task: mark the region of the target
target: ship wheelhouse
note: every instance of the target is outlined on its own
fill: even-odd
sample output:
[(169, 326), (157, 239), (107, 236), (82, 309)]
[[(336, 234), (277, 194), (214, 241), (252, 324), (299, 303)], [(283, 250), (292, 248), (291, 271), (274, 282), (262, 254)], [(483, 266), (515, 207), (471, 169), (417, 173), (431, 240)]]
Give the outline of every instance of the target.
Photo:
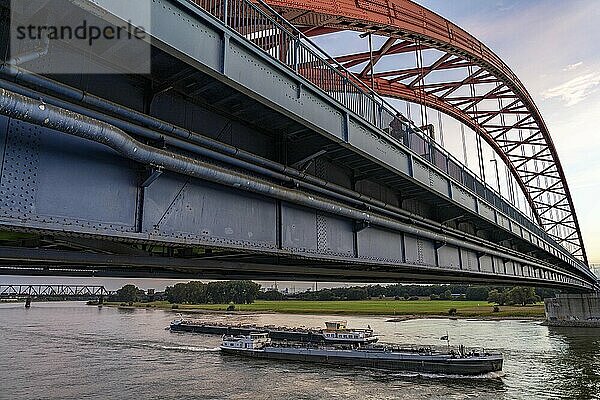
[(268, 333), (251, 333), (247, 336), (241, 335), (233, 336), (235, 335), (224, 335), (222, 344), (220, 348), (239, 349), (245, 349), (250, 350), (261, 349), (271, 342), (271, 340), (268, 336)]
[(347, 321), (329, 321), (325, 323), (326, 327), (322, 332), (325, 341), (348, 342), (375, 342), (378, 338), (373, 334), (373, 330), (369, 329), (347, 329)]

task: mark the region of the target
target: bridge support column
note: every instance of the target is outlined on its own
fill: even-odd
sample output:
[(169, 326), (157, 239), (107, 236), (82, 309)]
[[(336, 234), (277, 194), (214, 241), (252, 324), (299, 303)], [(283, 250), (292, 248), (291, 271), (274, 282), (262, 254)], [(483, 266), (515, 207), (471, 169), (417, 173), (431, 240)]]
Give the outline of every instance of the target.
[(549, 298), (544, 300), (546, 317), (548, 325), (553, 326), (585, 327), (600, 327), (600, 293), (594, 293), (592, 294), (559, 294), (554, 298)]
[(102, 295), (100, 295), (98, 301), (98, 306), (102, 306), (104, 302), (104, 296)]
[(25, 301), (25, 308), (30, 308), (31, 306), (31, 297), (28, 296)]

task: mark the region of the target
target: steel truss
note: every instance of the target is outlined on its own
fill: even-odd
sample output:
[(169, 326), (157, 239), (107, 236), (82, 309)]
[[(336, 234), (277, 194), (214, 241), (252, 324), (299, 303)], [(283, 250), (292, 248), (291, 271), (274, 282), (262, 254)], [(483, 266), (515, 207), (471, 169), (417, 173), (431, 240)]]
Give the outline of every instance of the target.
[[(384, 44), (374, 50), (335, 57), (331, 62), (356, 71), (357, 78), (384, 96), (421, 104), (453, 117), (473, 130), (490, 145), (506, 165), (525, 196), (537, 223), (555, 240), (575, 256), (587, 264), (587, 257), (574, 206), (564, 173), (547, 127), (535, 103), (519, 79), (502, 60), (476, 38), (444, 18), (408, 0), (303, 0), (266, 0), (266, 2), (308, 36), (316, 36), (347, 30), (357, 31), (386, 37)], [(377, 66), (387, 57), (415, 53), (415, 66), (400, 62), (393, 68)]]
[(101, 296), (108, 295), (108, 291), (102, 286), (76, 285), (24, 285), (17, 284), (13, 285), (0, 285), (0, 297), (5, 297), (26, 296), (30, 297), (51, 296), (73, 296), (77, 297), (84, 296)]

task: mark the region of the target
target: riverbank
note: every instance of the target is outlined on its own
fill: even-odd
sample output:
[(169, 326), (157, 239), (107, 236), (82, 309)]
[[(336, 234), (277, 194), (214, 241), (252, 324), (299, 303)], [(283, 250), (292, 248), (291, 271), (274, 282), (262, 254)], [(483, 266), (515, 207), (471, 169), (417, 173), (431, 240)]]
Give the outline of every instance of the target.
[[(499, 306), (496, 313), (492, 304), (482, 301), (446, 301), (416, 300), (412, 301), (378, 300), (346, 301), (308, 301), (292, 300), (274, 301), (258, 300), (251, 304), (235, 305), (235, 312), (249, 312), (297, 314), (371, 315), (382, 315), (406, 319), (412, 317), (433, 317), (438, 316), (464, 318), (503, 319), (515, 318), (544, 319), (544, 309), (543, 304), (539, 304), (524, 306)], [(173, 304), (166, 302), (132, 303), (108, 302), (104, 305), (131, 308), (156, 308), (175, 311), (196, 312), (226, 312), (230, 304)], [(457, 311), (451, 314), (452, 309)]]

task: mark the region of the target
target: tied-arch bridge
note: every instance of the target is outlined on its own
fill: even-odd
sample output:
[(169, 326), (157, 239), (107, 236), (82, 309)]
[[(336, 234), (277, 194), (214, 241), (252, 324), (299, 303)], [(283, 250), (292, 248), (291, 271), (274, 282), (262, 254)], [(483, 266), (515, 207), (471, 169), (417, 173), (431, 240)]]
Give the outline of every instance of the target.
[[(7, 59), (0, 69), (0, 274), (193, 278), (256, 278), (372, 282), (401, 281), (444, 282), (457, 281), (552, 286), (581, 291), (598, 290), (598, 281), (590, 270), (571, 195), (548, 130), (530, 95), (505, 63), (473, 36), (423, 7), (406, 0), (343, 0), (329, 1), (259, 0), (152, 0), (151, 11), (149, 74), (132, 74), (111, 62), (116, 57), (136, 58), (131, 49), (118, 43), (92, 55), (60, 41), (48, 40)], [(134, 2), (92, 0), (84, 7), (90, 18), (123, 23), (136, 12)], [(370, 44), (366, 52), (323, 51), (332, 36), (350, 32)], [(457, 121), (462, 132), (464, 160), (444, 148), (442, 116)], [(507, 173), (502, 182), (496, 161), (496, 187), (485, 173), (485, 148), (493, 152)], [(2, 1), (2, 54), (8, 54), (10, 7)], [(30, 72), (61, 64), (79, 71), (66, 74), (38, 74)], [(476, 153), (477, 173), (467, 167), (467, 154)], [(467, 150), (465, 130), (475, 139), (475, 151)], [(420, 111), (419, 123), (409, 113), (415, 104)], [(427, 121), (437, 111), (440, 126)], [(400, 101), (408, 102), (407, 111), (401, 110)]]

